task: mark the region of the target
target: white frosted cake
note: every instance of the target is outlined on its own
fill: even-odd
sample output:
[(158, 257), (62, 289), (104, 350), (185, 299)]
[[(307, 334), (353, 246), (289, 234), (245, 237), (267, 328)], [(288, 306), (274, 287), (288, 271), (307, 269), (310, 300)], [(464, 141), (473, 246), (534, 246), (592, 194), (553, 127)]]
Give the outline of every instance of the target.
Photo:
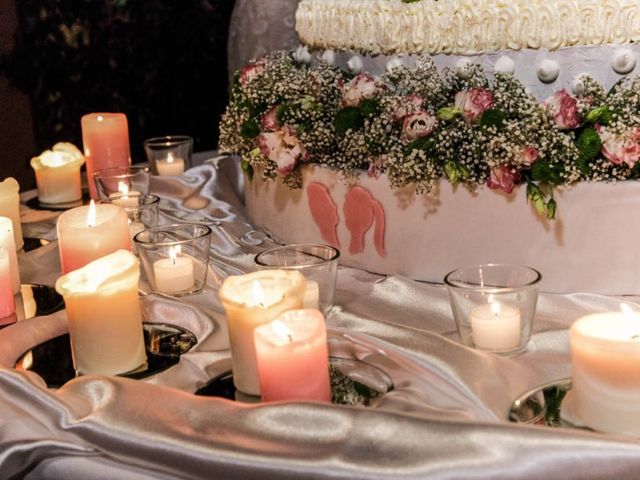
[(399, 274), (439, 283), (447, 272), (463, 265), (494, 262), (530, 265), (541, 272), (545, 291), (588, 291), (617, 294), (640, 293), (640, 269), (635, 246), (640, 230), (640, 220), (635, 213), (640, 195), (640, 111), (640, 80), (635, 76), (640, 32), (640, 0), (559, 1), (385, 0), (301, 0), (297, 14), (297, 30), (305, 45), (294, 52), (275, 52), (252, 62), (236, 75), (230, 104), (221, 124), (221, 149), (240, 155), (247, 175), (246, 204), (252, 221), (282, 242), (325, 242), (340, 248), (342, 263), (384, 274)]

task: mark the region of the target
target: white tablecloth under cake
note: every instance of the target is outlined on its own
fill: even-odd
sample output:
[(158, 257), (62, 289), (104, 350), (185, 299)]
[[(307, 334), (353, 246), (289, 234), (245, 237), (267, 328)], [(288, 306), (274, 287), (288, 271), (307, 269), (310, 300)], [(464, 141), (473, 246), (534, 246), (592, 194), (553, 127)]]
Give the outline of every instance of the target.
[[(0, 432), (0, 478), (162, 479), (167, 478), (284, 479), (357, 478), (637, 478), (640, 470), (640, 442), (631, 438), (568, 429), (517, 425), (506, 420), (511, 403), (525, 391), (571, 376), (567, 326), (583, 314), (619, 308), (619, 298), (588, 294), (540, 295), (532, 340), (525, 353), (509, 359), (469, 349), (459, 343), (444, 287), (395, 276), (384, 277), (341, 266), (334, 309), (328, 320), (329, 329), (352, 340), (354, 356), (378, 355), (401, 367), (394, 378), (395, 390), (386, 395), (378, 408), (347, 407), (310, 403), (241, 404), (227, 400), (194, 396), (193, 392), (230, 366), (224, 313), (216, 293), (224, 276), (253, 270), (253, 254), (274, 244), (247, 221), (242, 198), (242, 179), (237, 162), (228, 158), (195, 167), (180, 178), (153, 177), (152, 192), (161, 196), (161, 222), (187, 221), (204, 222), (212, 227), (211, 269), (205, 292), (179, 301), (147, 294), (142, 300), (147, 317), (184, 325), (196, 334), (199, 344), (168, 371), (143, 381), (114, 377), (88, 376), (75, 379), (58, 390), (47, 389), (39, 376), (11, 369), (16, 357), (28, 347), (66, 330), (65, 311), (17, 323), (0, 331)], [(23, 283), (52, 284), (60, 273), (56, 242), (20, 256)], [(25, 210), (25, 236), (53, 237), (54, 219)]]

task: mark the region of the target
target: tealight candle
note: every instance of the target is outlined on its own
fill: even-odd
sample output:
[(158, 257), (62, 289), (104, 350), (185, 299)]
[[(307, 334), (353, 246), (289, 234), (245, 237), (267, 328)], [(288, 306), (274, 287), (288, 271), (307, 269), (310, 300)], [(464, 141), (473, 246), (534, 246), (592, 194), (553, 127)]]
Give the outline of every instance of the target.
[(46, 150), (38, 156), (31, 159), (31, 165), (35, 173), (39, 199), (40, 203), (53, 205), (77, 201), (82, 199), (80, 168), (84, 163), (84, 156), (72, 143), (60, 142), (53, 146), (51, 150)]
[(14, 233), (12, 220), (7, 217), (0, 217), (0, 247), (4, 247), (7, 251), (11, 276), (12, 291), (14, 295), (20, 292), (21, 286), (19, 267), (15, 245)]
[(313, 400), (329, 402), (331, 398), (325, 321), (321, 312), (315, 309), (287, 311), (273, 321), (258, 327), (254, 330), (255, 347), (262, 401)]
[(101, 204), (97, 205), (92, 201), (90, 205), (79, 207), (66, 211), (58, 218), (57, 229), (62, 272), (66, 273), (79, 268), (94, 260), (114, 252), (120, 249), (131, 250), (130, 234), (127, 215), (123, 208), (112, 204)]
[(179, 176), (183, 174), (185, 169), (185, 164), (184, 159), (180, 158), (175, 158), (171, 152), (169, 152), (166, 159), (162, 160), (157, 160), (155, 162), (158, 175), (163, 176)]
[(140, 304), (138, 296), (139, 264), (135, 256), (127, 250), (120, 250), (92, 262), (59, 278), (56, 284), (56, 289), (64, 298), (67, 314), (74, 366), (78, 374), (98, 374), (115, 375), (134, 370), (143, 365), (146, 361)]
[(577, 321), (570, 327), (570, 335), (572, 370), (571, 409), (581, 422), (597, 431), (640, 436), (640, 314), (628, 312), (609, 312), (584, 316)]
[(490, 301), (490, 303), (481, 305), (472, 309), (470, 313), (470, 320), (473, 340), (476, 347), (480, 349), (502, 351), (513, 349), (517, 348), (520, 344), (521, 336), (521, 320), (520, 311), (516, 308), (494, 301)]
[(156, 290), (163, 293), (178, 293), (188, 291), (192, 289), (195, 282), (193, 261), (191, 257), (185, 255), (181, 255), (181, 247), (178, 245), (169, 248), (169, 258), (161, 259), (155, 262), (153, 266), (155, 286)]
[[(12, 274), (10, 266), (9, 254), (9, 250), (2, 246), (0, 246), (0, 318), (5, 318), (13, 314), (16, 308), (12, 282)], [(15, 254), (15, 249), (13, 253)]]
[(245, 275), (228, 277), (224, 282), (219, 292), (227, 317), (229, 337), (231, 347), (234, 384), (241, 392), (253, 395), (260, 395), (253, 334), (255, 328), (274, 319), (285, 311), (302, 308), (305, 285), (304, 275), (295, 271), (273, 270), (265, 270)]
[(119, 193), (114, 193), (109, 195), (110, 202), (125, 208), (135, 208), (139, 206), (140, 198), (140, 193), (134, 190), (129, 191), (129, 186), (124, 182), (120, 181), (118, 184), (118, 189)]
[(81, 122), (84, 151), (86, 158), (87, 175), (91, 197), (97, 201), (99, 197), (93, 175), (96, 171), (112, 167), (131, 165), (127, 117), (121, 113), (92, 113), (82, 116)]
[(13, 226), (13, 231), (15, 246), (16, 250), (22, 250), (24, 243), (22, 236), (22, 230), (20, 216), (19, 183), (14, 178), (10, 177), (0, 183), (0, 215), (11, 219)]

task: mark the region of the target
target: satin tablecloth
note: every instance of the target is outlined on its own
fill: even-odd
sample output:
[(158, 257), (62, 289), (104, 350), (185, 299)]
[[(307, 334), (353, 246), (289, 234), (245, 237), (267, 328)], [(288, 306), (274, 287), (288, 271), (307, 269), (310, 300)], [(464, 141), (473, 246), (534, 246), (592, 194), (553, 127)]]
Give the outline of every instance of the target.
[[(254, 229), (246, 218), (242, 197), (242, 177), (236, 160), (216, 158), (192, 169), (181, 178), (153, 177), (151, 192), (161, 196), (161, 222), (192, 221), (212, 226), (211, 268), (204, 293), (180, 300), (149, 294), (142, 299), (148, 321), (166, 321), (186, 326), (197, 335), (199, 342), (176, 366), (143, 382), (116, 377), (88, 376), (75, 379), (58, 390), (47, 389), (39, 376), (11, 369), (16, 357), (28, 347), (66, 331), (65, 312), (24, 321), (0, 331), (0, 393), (0, 478), (55, 479), (65, 478), (108, 479), (222, 478), (226, 479), (503, 478), (640, 478), (640, 442), (634, 439), (575, 430), (517, 425), (506, 421), (511, 401), (532, 388), (570, 376), (567, 326), (585, 313), (619, 308), (620, 299), (589, 294), (540, 295), (532, 341), (524, 354), (508, 359), (466, 348), (459, 343), (444, 287), (394, 276), (384, 277), (341, 266), (334, 309), (327, 322), (332, 332), (349, 339), (354, 356), (373, 356), (395, 365), (395, 390), (384, 397), (378, 408), (355, 408), (312, 403), (244, 404), (191, 394), (214, 376), (230, 368), (225, 316), (216, 292), (224, 276), (253, 270), (253, 254), (273, 245), (263, 233)], [(53, 284), (60, 271), (56, 242), (19, 256), (23, 282)], [(53, 214), (24, 210), (25, 235), (55, 239)]]

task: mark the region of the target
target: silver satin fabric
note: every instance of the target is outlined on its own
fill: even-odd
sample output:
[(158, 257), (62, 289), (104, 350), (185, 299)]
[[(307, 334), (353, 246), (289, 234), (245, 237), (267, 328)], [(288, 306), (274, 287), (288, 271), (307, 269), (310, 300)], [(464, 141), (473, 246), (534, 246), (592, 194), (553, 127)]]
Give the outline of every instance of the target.
[[(191, 393), (230, 368), (226, 321), (216, 292), (225, 276), (253, 270), (253, 254), (274, 244), (247, 220), (242, 199), (242, 178), (236, 158), (215, 158), (177, 178), (154, 177), (151, 192), (161, 196), (161, 222), (192, 221), (212, 226), (211, 268), (204, 293), (180, 299), (149, 293), (146, 283), (141, 284), (143, 312), (147, 321), (175, 323), (192, 330), (199, 343), (172, 368), (142, 382), (116, 377), (87, 376), (75, 379), (58, 390), (47, 389), (39, 376), (10, 368), (25, 349), (67, 331), (65, 312), (26, 320), (0, 331), (0, 435), (0, 478), (58, 479), (63, 478), (157, 479), (174, 478), (274, 479), (457, 478), (640, 478), (640, 443), (635, 439), (575, 430), (517, 425), (506, 421), (512, 400), (535, 387), (571, 376), (567, 327), (583, 314), (620, 308), (620, 299), (589, 294), (540, 295), (532, 340), (524, 354), (509, 359), (473, 350), (460, 344), (444, 287), (395, 276), (385, 277), (350, 268), (340, 267), (334, 308), (328, 319), (330, 352), (335, 355), (358, 358), (381, 368), (392, 378), (395, 388), (369, 409), (310, 403), (248, 404), (196, 396)], [(19, 256), (23, 283), (53, 283), (59, 274), (57, 242)], [(55, 238), (55, 221), (42, 212), (25, 211), (23, 218), (36, 220), (25, 225), (25, 233)]]

